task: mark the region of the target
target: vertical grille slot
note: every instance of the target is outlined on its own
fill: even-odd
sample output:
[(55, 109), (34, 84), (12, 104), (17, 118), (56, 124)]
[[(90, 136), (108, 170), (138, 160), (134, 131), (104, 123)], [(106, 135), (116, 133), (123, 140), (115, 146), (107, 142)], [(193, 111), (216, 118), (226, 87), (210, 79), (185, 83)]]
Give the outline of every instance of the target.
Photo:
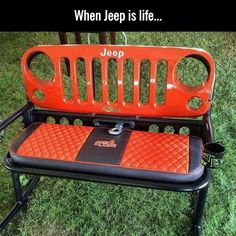
[(94, 100), (97, 101), (102, 101), (102, 82), (101, 67), (101, 63), (100, 59), (96, 58), (95, 57), (92, 61), (92, 65), (93, 71), (92, 70), (93, 76), (93, 82), (94, 88), (93, 86), (94, 94)]
[(83, 58), (78, 58), (77, 63), (77, 88), (79, 96), (79, 99), (82, 101), (87, 100), (87, 92), (86, 79), (86, 75), (85, 62)]
[(146, 59), (145, 59), (141, 61), (140, 68), (140, 90), (139, 101), (144, 104), (147, 104), (149, 100), (149, 89), (150, 71), (150, 61)]
[(133, 79), (134, 75), (133, 71), (134, 67), (134, 63), (132, 59), (126, 59), (124, 62), (124, 101), (128, 103), (132, 103), (133, 101)]
[(70, 72), (69, 63), (67, 64), (69, 69), (69, 71), (67, 71), (66, 64), (67, 60), (68, 61), (70, 60), (67, 58), (62, 58), (60, 62), (61, 66), (61, 72), (63, 88), (64, 96), (65, 100), (72, 100), (73, 96), (72, 89), (72, 84), (70, 75), (68, 75), (68, 72)]
[(157, 65), (156, 78), (157, 79), (156, 86), (157, 90), (156, 95), (156, 103), (160, 105), (163, 105), (165, 103), (166, 91), (167, 76), (168, 66), (167, 62), (164, 60), (160, 60)]
[(117, 102), (117, 70), (117, 63), (116, 59), (112, 59), (114, 58), (108, 60), (108, 85), (109, 101), (113, 102)]

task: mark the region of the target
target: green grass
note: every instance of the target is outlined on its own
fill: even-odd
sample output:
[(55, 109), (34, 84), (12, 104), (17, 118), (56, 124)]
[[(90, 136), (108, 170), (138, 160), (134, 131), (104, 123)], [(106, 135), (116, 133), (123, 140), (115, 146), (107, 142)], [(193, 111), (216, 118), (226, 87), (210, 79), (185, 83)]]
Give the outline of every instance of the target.
[[(158, 235), (189, 235), (191, 222), (190, 198), (188, 194), (127, 187), (56, 179), (43, 177), (28, 206), (9, 225), (1, 235), (20, 235), (24, 236), (43, 235)], [(235, 177), (236, 163), (235, 159), (236, 151), (236, 33), (210, 32), (194, 32), (136, 33), (127, 33), (129, 44), (196, 47), (205, 49), (214, 57), (216, 65), (216, 85), (212, 116), (217, 140), (222, 140), (227, 150), (222, 168), (214, 171), (212, 182), (210, 186), (206, 207), (203, 228), (204, 235), (236, 235), (236, 186)], [(20, 68), (20, 60), (23, 53), (29, 47), (40, 44), (58, 44), (57, 33), (29, 33), (5, 32), (0, 34), (0, 118), (6, 117), (26, 102)], [(4, 216), (14, 201), (10, 173), (0, 164), (0, 218)], [(6, 153), (8, 145), (22, 128), (22, 121), (17, 121), (7, 130), (3, 141), (0, 145), (0, 156)], [(186, 77), (189, 83), (198, 71), (193, 69), (179, 74)], [(130, 91), (129, 88), (124, 92), (130, 102)], [(97, 93), (97, 100), (100, 100), (98, 80)], [(129, 83), (131, 76), (127, 74), (127, 79), (125, 83)], [(123, 43), (122, 36), (119, 36), (118, 42)], [(98, 42), (93, 35), (92, 42)], [(110, 88), (114, 87), (112, 80)], [(145, 80), (147, 75), (143, 71)], [(86, 94), (81, 94), (84, 99)], [(199, 67), (200, 71), (205, 69)], [(83, 35), (84, 40), (87, 35)], [(190, 72), (190, 77), (186, 76)], [(193, 83), (198, 83), (197, 79)]]

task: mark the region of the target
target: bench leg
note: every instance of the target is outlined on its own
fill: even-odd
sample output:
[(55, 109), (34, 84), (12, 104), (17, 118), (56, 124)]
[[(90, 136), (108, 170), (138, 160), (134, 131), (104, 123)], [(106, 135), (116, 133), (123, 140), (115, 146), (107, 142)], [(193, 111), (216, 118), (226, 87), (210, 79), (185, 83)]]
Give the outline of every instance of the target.
[(193, 219), (194, 235), (196, 236), (200, 236), (202, 231), (202, 220), (204, 208), (205, 203), (207, 195), (208, 187), (205, 188), (200, 190), (195, 193), (194, 204), (194, 214)]
[(0, 222), (0, 233), (5, 227), (21, 209), (25, 204), (28, 200), (28, 198), (36, 186), (39, 181), (39, 176), (34, 176), (27, 187), (27, 188), (23, 194), (22, 191), (22, 190), (19, 177), (19, 173), (17, 172), (12, 172), (12, 176), (13, 184), (15, 195), (16, 201), (14, 205), (10, 211), (8, 213)]

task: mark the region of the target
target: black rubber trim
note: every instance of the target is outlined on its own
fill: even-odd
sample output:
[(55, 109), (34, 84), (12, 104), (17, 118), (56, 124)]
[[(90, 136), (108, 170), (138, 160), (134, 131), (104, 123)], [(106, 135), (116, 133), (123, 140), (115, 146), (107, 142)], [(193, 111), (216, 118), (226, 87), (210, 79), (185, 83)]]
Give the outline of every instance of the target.
[(163, 172), (142, 170), (138, 169), (132, 169), (124, 168), (117, 166), (109, 166), (92, 164), (87, 164), (76, 162), (71, 162), (59, 161), (43, 159), (31, 158), (18, 156), (12, 153), (9, 154), (14, 162), (21, 165), (31, 167), (48, 169), (57, 170), (68, 171), (72, 171), (89, 174), (99, 174), (113, 176), (121, 176), (137, 179), (143, 179), (157, 181), (163, 181), (180, 183), (181, 182), (192, 182), (196, 180), (201, 177), (203, 173), (204, 167), (202, 166), (193, 172), (186, 174), (180, 174)]
[[(109, 129), (103, 128), (94, 128), (80, 150), (76, 158), (77, 161), (91, 162), (96, 163), (101, 163), (108, 164), (119, 165), (129, 138), (131, 133), (131, 131), (127, 130), (123, 130), (122, 134), (116, 135), (112, 135), (108, 133)], [(104, 145), (104, 142), (111, 142), (106, 145)]]

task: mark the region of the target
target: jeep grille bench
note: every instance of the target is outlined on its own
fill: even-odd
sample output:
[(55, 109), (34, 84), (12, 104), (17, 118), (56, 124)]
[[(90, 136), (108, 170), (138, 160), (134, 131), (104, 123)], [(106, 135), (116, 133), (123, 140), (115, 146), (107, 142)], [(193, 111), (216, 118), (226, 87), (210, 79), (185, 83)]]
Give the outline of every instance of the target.
[[(0, 132), (13, 122), (18, 117), (22, 116), (25, 127), (24, 131), (13, 141), (4, 160), (5, 166), (12, 171), (14, 187), (16, 194), (16, 204), (7, 217), (0, 222), (0, 229), (4, 228), (9, 221), (21, 208), (27, 200), (28, 196), (39, 181), (39, 176), (43, 175), (110, 183), (177, 191), (192, 192), (196, 193), (193, 222), (195, 235), (200, 235), (203, 210), (209, 182), (210, 170), (202, 165), (204, 144), (214, 142), (210, 116), (210, 108), (212, 101), (212, 93), (214, 85), (215, 69), (213, 60), (208, 53), (200, 49), (161, 47), (99, 45), (61, 45), (59, 46), (38, 46), (27, 50), (22, 59), (22, 70), (28, 103), (0, 124)], [(208, 72), (208, 78), (200, 85), (191, 87), (182, 83), (177, 75), (176, 68), (181, 59), (188, 57), (196, 58), (204, 64)], [(30, 63), (35, 56), (42, 53), (46, 54), (52, 61), (54, 68), (54, 76), (49, 80), (40, 79), (32, 72)], [(163, 102), (157, 101), (158, 85), (157, 77), (158, 69), (157, 64), (162, 60), (167, 64)], [(149, 61), (150, 68), (148, 80), (146, 86), (148, 97), (144, 102), (141, 97), (141, 83), (140, 68), (143, 60)], [(114, 100), (110, 98), (108, 73), (110, 60), (116, 61), (116, 78), (115, 87), (117, 95)], [(125, 98), (125, 72), (124, 67), (126, 60), (130, 60), (132, 64), (131, 90), (133, 94), (128, 102)], [(96, 98), (95, 73), (94, 60), (100, 60), (101, 81), (100, 98)], [(35, 175), (25, 193), (21, 192), (19, 173), (29, 173)], [(61, 62), (65, 58), (70, 64), (70, 78), (63, 78)], [(81, 72), (83, 72), (85, 96), (80, 93)], [(178, 134), (183, 126), (189, 128), (191, 134), (187, 135)], [(159, 125), (159, 132), (148, 132), (149, 127), (154, 124)], [(195, 98), (199, 100), (200, 104), (197, 108), (191, 107), (190, 101)], [(175, 132), (167, 134), (163, 131), (167, 125), (173, 126)], [(82, 61), (84, 65), (84, 70), (79, 71), (77, 64), (78, 60)], [(75, 119), (81, 119), (83, 126), (75, 125)], [(48, 117), (54, 118), (55, 123), (50, 125), (47, 121)], [(59, 124), (64, 117), (68, 120), (68, 125)], [(68, 88), (71, 94), (67, 96)]]

